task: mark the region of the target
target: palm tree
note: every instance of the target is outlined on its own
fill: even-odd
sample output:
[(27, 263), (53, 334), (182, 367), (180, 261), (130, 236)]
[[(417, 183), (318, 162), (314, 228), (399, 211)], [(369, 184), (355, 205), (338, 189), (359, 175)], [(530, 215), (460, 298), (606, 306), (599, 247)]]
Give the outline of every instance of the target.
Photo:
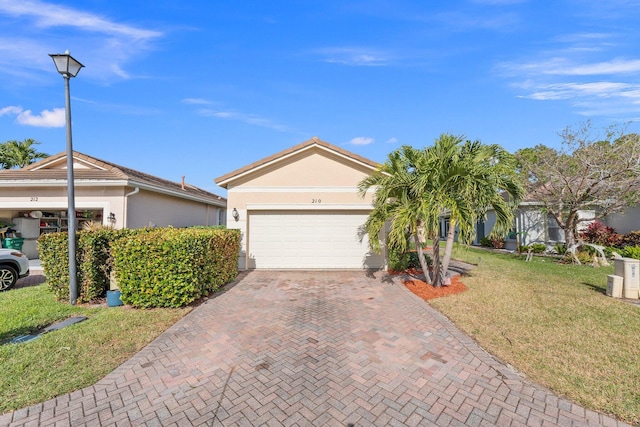
[[(513, 222), (515, 208), (523, 196), (523, 190), (515, 176), (515, 158), (498, 145), (484, 145), (477, 141), (464, 141), (463, 137), (443, 133), (432, 146), (420, 151), (406, 145), (393, 152), (377, 173), (363, 180), (358, 186), (362, 197), (369, 189), (375, 187), (374, 208), (365, 225), (366, 230), (370, 236), (377, 235), (384, 226), (386, 221), (390, 221), (389, 246), (402, 251), (406, 251), (407, 233), (415, 242), (427, 283), (440, 287), (450, 262), (456, 227), (461, 241), (469, 242), (474, 238), (476, 222), (485, 218), (490, 207), (496, 212), (496, 222), (492, 234), (502, 234), (510, 228)], [(421, 232), (433, 242), (433, 280), (429, 275), (423, 255), (419, 236)], [(449, 215), (450, 223), (444, 257), (440, 263), (440, 247), (439, 224), (443, 215)], [(373, 250), (380, 251), (379, 240), (371, 239)]]
[[(419, 194), (414, 193), (413, 184), (415, 177), (416, 166), (421, 160), (422, 153), (410, 146), (404, 146), (389, 154), (387, 161), (373, 174), (361, 181), (358, 186), (360, 195), (364, 197), (369, 189), (374, 189), (373, 209), (364, 225), (365, 230), (369, 236), (377, 236), (384, 228), (386, 223), (390, 220), (390, 226), (387, 243), (390, 248), (394, 248), (402, 252), (406, 252), (408, 239), (412, 239), (415, 243), (422, 269), (427, 283), (432, 283), (420, 240), (420, 233), (425, 227), (426, 212), (428, 208), (424, 198)], [(375, 238), (369, 239), (372, 250), (380, 253), (380, 240)]]
[(49, 155), (45, 153), (39, 152), (33, 146), (41, 143), (31, 138), (27, 138), (22, 141), (11, 140), (4, 143), (0, 152), (0, 162), (4, 169), (10, 169), (16, 167), (21, 168), (33, 163), (39, 159), (47, 158)]
[[(485, 145), (478, 141), (464, 141), (463, 137), (444, 133), (435, 141), (435, 145), (426, 149), (425, 162), (418, 171), (416, 185), (432, 189), (429, 195), (432, 205), (432, 220), (437, 220), (444, 215), (449, 215), (449, 227), (442, 266), (434, 262), (434, 282), (437, 287), (441, 284), (450, 262), (456, 229), (459, 233), (459, 240), (469, 243), (475, 235), (477, 222), (485, 219), (489, 208), (493, 209), (496, 215), (496, 223), (492, 231), (492, 235), (501, 235), (508, 231), (513, 223), (515, 209), (522, 198), (524, 192), (515, 174), (516, 158), (498, 145)], [(434, 257), (440, 255), (434, 252)]]

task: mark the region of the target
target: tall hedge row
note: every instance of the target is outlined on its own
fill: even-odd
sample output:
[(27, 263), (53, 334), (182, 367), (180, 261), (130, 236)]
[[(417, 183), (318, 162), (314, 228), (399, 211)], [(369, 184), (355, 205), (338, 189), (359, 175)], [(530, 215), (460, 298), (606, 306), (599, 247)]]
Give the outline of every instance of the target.
[[(89, 302), (104, 296), (109, 284), (109, 273), (114, 269), (122, 295), (123, 302), (138, 307), (179, 307), (187, 304), (234, 279), (237, 274), (237, 258), (240, 248), (240, 234), (238, 230), (227, 230), (214, 227), (196, 227), (188, 229), (163, 228), (159, 229), (135, 229), (78, 231), (77, 244), (78, 302)], [(38, 241), (40, 257), (48, 285), (58, 300), (67, 300), (69, 295), (68, 254), (68, 233), (53, 233), (41, 236)]]
[(135, 236), (135, 238), (119, 239), (112, 244), (112, 252), (118, 285), (121, 291), (121, 300), (126, 304), (141, 308), (156, 307), (180, 307), (188, 304), (234, 279), (237, 275), (237, 258), (240, 248), (240, 234), (238, 230), (225, 230), (212, 228), (174, 229), (169, 228)]
[[(108, 283), (108, 271), (110, 264), (110, 241), (126, 236), (132, 230), (116, 230), (104, 229), (92, 231), (78, 231), (76, 238), (76, 262), (78, 282), (78, 301), (83, 303), (92, 301), (104, 296)], [(68, 233), (51, 233), (40, 236), (38, 243), (39, 256), (49, 288), (55, 295), (58, 300), (68, 299), (69, 293)]]

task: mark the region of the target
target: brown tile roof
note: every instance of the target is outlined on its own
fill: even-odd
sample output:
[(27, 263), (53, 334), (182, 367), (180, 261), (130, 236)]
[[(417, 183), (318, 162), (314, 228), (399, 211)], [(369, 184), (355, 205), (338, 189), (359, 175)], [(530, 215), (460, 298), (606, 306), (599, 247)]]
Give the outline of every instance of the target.
[(374, 169), (378, 168), (379, 164), (366, 158), (321, 140), (317, 136), (290, 148), (282, 151), (236, 170), (219, 177), (215, 179), (216, 184), (220, 185), (225, 188), (228, 182), (234, 178), (243, 174), (296, 152), (314, 146), (322, 147), (328, 150), (336, 152), (356, 162), (364, 164)]
[[(74, 168), (74, 181), (126, 181), (129, 186), (145, 185), (153, 189), (169, 191), (179, 196), (182, 192), (187, 198), (195, 198), (224, 206), (226, 199), (213, 193), (208, 192), (195, 186), (185, 183), (183, 188), (182, 184), (171, 181), (93, 157), (74, 151), (73, 158), (95, 166), (97, 168)], [(66, 182), (66, 169), (57, 169), (47, 168), (47, 166), (67, 157), (66, 153), (62, 152), (20, 169), (0, 170), (0, 182), (33, 180), (44, 181), (48, 180)]]

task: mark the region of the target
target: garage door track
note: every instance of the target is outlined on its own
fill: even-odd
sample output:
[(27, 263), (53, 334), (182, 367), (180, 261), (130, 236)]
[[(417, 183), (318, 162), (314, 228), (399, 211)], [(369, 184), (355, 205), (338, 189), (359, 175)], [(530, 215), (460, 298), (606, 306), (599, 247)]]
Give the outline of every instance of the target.
[(427, 425), (450, 426), (548, 426), (595, 425), (615, 426), (626, 425), (560, 398), (525, 379), (491, 357), (435, 310), (382, 272), (371, 276), (361, 272), (282, 272), (256, 271), (243, 274), (236, 284), (191, 312), (147, 347), (94, 386), (0, 417), (0, 425), (201, 426), (408, 426)]

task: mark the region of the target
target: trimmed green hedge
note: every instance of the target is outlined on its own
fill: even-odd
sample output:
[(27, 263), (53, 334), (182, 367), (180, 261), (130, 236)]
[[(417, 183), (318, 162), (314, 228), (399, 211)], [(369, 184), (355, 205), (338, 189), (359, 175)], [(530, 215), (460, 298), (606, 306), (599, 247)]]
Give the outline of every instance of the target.
[(146, 233), (115, 241), (112, 246), (113, 260), (122, 301), (135, 307), (145, 308), (156, 307), (179, 307), (187, 305), (237, 277), (237, 259), (240, 248), (240, 230), (216, 229), (212, 228), (176, 229), (168, 228)]
[[(154, 229), (135, 229), (78, 231), (77, 236), (77, 247), (78, 301), (82, 303), (93, 301), (104, 296), (109, 286), (109, 273), (115, 268), (122, 301), (137, 307), (180, 307), (188, 304), (234, 279), (237, 275), (237, 258), (240, 248), (240, 234), (238, 230), (228, 230), (217, 227), (196, 227), (185, 229), (164, 228)], [(69, 298), (68, 252), (68, 233), (52, 233), (43, 235), (38, 240), (41, 263), (50, 289), (61, 302)]]
[[(87, 231), (81, 230), (76, 233), (76, 261), (78, 281), (78, 302), (83, 303), (94, 301), (104, 296), (109, 284), (109, 275), (112, 265), (110, 250), (112, 242), (135, 234), (149, 232), (145, 229), (132, 229), (115, 230), (106, 228), (97, 230)], [(39, 257), (47, 280), (47, 285), (59, 301), (68, 300), (69, 294), (68, 233), (49, 233), (41, 236), (38, 240)]]

